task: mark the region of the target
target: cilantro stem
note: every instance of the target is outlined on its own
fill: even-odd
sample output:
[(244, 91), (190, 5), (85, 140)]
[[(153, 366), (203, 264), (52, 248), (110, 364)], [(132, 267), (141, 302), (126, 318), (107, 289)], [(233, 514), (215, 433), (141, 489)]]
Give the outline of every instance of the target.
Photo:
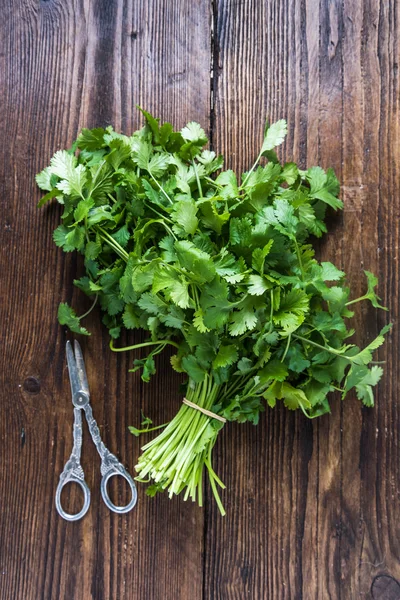
[(98, 226), (97, 229), (101, 232), (101, 236), (106, 243), (111, 246), (120, 257), (126, 262), (128, 261), (129, 257), (129, 255), (111, 235), (109, 235), (107, 231), (102, 228), (103, 227)]
[(348, 306), (361, 301), (365, 300), (369, 298), (369, 295), (367, 294), (353, 300), (349, 301), (345, 303), (345, 306)]
[(91, 306), (84, 314), (79, 317), (79, 321), (80, 320), (86, 317), (94, 308), (97, 302), (98, 298), (98, 293), (97, 295), (96, 293), (95, 298)]
[(257, 158), (255, 162), (249, 171), (248, 171), (246, 176), (245, 179), (241, 185), (239, 189), (241, 189), (246, 185), (247, 181), (257, 165), (262, 155), (262, 153), (260, 153)]
[(343, 356), (341, 353), (330, 347), (323, 346), (309, 339), (304, 337), (297, 334), (293, 334), (293, 337), (313, 346), (324, 351), (325, 351), (329, 352), (338, 356)]
[(151, 210), (161, 218), (166, 221), (172, 224), (173, 224), (173, 221), (166, 216), (160, 213), (152, 206), (146, 203), (145, 202), (145, 206), (150, 210)]
[(162, 193), (163, 193), (170, 203), (170, 204), (174, 204), (173, 203), (171, 199), (167, 193), (165, 191), (161, 185), (154, 177), (150, 171), (149, 172), (151, 178), (156, 184)]
[[(175, 417), (158, 437), (143, 446), (142, 453), (135, 468), (141, 479), (148, 477), (163, 489), (167, 489), (170, 497), (185, 490), (184, 499), (190, 498), (202, 502), (202, 475), (204, 467), (207, 469), (210, 485), (221, 514), (226, 514), (217, 490), (217, 485), (224, 487), (222, 482), (215, 473), (212, 466), (212, 451), (218, 432), (218, 428), (214, 428), (213, 419), (199, 411), (183, 404)], [(189, 382), (187, 393), (187, 399), (199, 406), (210, 410), (216, 401), (220, 388), (214, 381), (210, 374), (205, 374), (204, 380), (200, 383)]]
[(274, 295), (273, 288), (271, 288), (270, 295), (270, 301), (271, 305), (270, 310), (270, 314), (269, 329), (267, 333), (267, 334), (271, 333), (271, 332), (273, 328), (273, 323), (274, 303)]
[(196, 165), (194, 159), (192, 159), (192, 163), (196, 178), (198, 188), (199, 192), (199, 198), (202, 199), (203, 197), (203, 193), (201, 184), (198, 173)]
[(281, 362), (283, 362), (286, 357), (288, 351), (290, 346), (291, 338), (291, 334), (289, 333), (288, 337), (287, 342), (284, 353), (281, 359)]
[(136, 428), (133, 427), (129, 427), (129, 431), (136, 437), (139, 437), (140, 434), (151, 432), (165, 427), (169, 424), (167, 423), (161, 425), (149, 428), (142, 429), (140, 430)]
[(140, 348), (152, 346), (156, 345), (160, 345), (164, 346), (168, 344), (173, 346), (179, 348), (178, 344), (170, 340), (162, 340), (145, 342), (121, 348), (116, 348), (113, 344), (113, 340), (110, 340), (109, 346), (112, 351), (117, 352), (121, 352), (128, 351)]
[(293, 239), (296, 251), (296, 253), (298, 260), (301, 273), (301, 280), (304, 281), (304, 271), (301, 256), (300, 250), (297, 241), (298, 240), (294, 237)]
[(348, 356), (343, 354), (339, 351), (334, 349), (329, 346), (323, 346), (319, 344), (301, 336), (293, 333), (293, 337), (322, 350), (332, 354), (339, 357), (343, 358), (349, 361), (349, 362), (353, 362), (354, 357)]

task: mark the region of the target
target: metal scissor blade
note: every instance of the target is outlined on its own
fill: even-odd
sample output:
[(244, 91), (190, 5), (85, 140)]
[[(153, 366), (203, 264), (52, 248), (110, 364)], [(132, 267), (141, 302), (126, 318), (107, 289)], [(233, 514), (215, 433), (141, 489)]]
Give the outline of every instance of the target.
[(72, 397), (74, 398), (76, 394), (80, 388), (80, 382), (74, 354), (70, 340), (66, 342), (66, 352), (68, 369), (71, 388)]
[(87, 376), (84, 361), (82, 351), (79, 343), (76, 339), (74, 342), (75, 354), (75, 358), (76, 368), (78, 373), (78, 377), (80, 382), (80, 390), (84, 392), (89, 396), (89, 388)]

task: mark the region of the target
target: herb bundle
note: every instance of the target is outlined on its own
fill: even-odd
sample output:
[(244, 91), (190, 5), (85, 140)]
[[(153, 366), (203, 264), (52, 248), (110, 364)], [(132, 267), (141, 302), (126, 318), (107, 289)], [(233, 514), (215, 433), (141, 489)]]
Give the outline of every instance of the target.
[[(73, 283), (100, 304), (114, 352), (142, 348), (148, 355), (134, 362), (133, 371), (141, 369), (144, 382), (156, 372), (154, 357), (170, 344), (177, 350), (171, 358), (172, 369), (187, 375), (186, 400), (229, 421), (258, 423), (260, 412), (281, 402), (290, 410), (300, 410), (310, 419), (330, 412), (328, 393), (339, 389), (343, 399), (352, 388), (365, 406), (373, 406), (373, 388), (382, 376), (382, 367), (372, 363), (373, 351), (382, 344), (389, 325), (363, 350), (348, 341), (355, 331), (347, 326), (354, 303), (368, 299), (374, 307), (383, 308), (375, 291), (378, 279), (365, 270), (367, 291), (361, 298), (351, 299), (344, 273), (330, 262), (317, 262), (309, 238), (322, 236), (327, 230), (324, 220), (327, 207), (337, 210), (343, 207), (338, 197), (339, 185), (333, 171), (315, 167), (301, 171), (294, 162), (281, 165), (273, 149), (286, 138), (286, 122), (282, 120), (266, 128), (263, 143), (255, 164), (238, 180), (233, 170), (222, 171), (223, 158), (204, 148), (208, 139), (199, 124), (191, 122), (178, 133), (143, 110), (147, 125), (129, 137), (115, 132), (112, 128), (83, 129), (70, 151), (58, 150), (47, 167), (36, 178), (39, 187), (47, 192), (38, 205), (54, 198), (63, 206), (62, 223), (54, 232), (54, 242), (66, 252), (77, 251), (83, 255), (86, 275)], [(223, 422), (185, 403), (157, 437), (144, 446), (136, 468), (141, 480), (152, 482), (148, 494), (163, 490), (202, 502), (203, 470), (207, 472), (219, 509), (224, 513), (217, 486), (224, 487), (212, 466), (212, 450)], [(63, 302), (58, 309), (59, 322), (77, 333), (89, 334), (72, 308)], [(123, 330), (143, 329), (149, 333), (145, 342), (123, 348), (113, 346)], [(137, 435), (142, 432), (132, 427), (131, 431)]]

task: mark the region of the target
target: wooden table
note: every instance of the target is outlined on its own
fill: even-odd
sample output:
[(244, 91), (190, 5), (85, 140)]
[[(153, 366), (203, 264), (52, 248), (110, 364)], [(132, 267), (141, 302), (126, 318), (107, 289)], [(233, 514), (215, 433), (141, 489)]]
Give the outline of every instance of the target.
[[(260, 145), (265, 118), (288, 118), (289, 132), (281, 157), (307, 165), (334, 166), (342, 185), (343, 216), (335, 220), (319, 252), (347, 271), (355, 294), (364, 290), (363, 267), (380, 275), (379, 291), (395, 323), (398, 317), (399, 293), (400, 134), (399, 123), (399, 3), (394, 0), (267, 0), (146, 0), (4, 0), (1, 8), (0, 45), (2, 157), (0, 162), (1, 198), (1, 252), (0, 557), (0, 600), (189, 600), (400, 599), (400, 559), (399, 330), (397, 325), (378, 357), (387, 362), (374, 409), (363, 409), (352, 394), (343, 405), (336, 397), (331, 415), (313, 422), (280, 408), (265, 412), (258, 427), (228, 424), (220, 436), (215, 452), (215, 468), (228, 485), (223, 497), (228, 516), (221, 518), (208, 490), (205, 509), (163, 495), (150, 500), (140, 486), (137, 508), (125, 517), (108, 513), (99, 496), (99, 460), (87, 434), (84, 439), (83, 463), (92, 492), (91, 510), (81, 522), (69, 524), (57, 517), (53, 500), (59, 474), (71, 450), (72, 416), (64, 350), (67, 334), (56, 321), (57, 304), (64, 299), (83, 312), (90, 302), (71, 285), (82, 265), (75, 255), (65, 255), (53, 244), (51, 234), (59, 220), (59, 208), (36, 209), (40, 195), (33, 178), (56, 150), (70, 145), (81, 127), (112, 125), (128, 134), (143, 123), (135, 103), (179, 127), (195, 119), (209, 132), (211, 147), (226, 154), (226, 166), (239, 171), (251, 165)], [(132, 355), (112, 356), (97, 311), (87, 321), (93, 333), (84, 345), (94, 409), (105, 442), (132, 471), (142, 443), (129, 433), (126, 426), (139, 423), (141, 408), (159, 424), (172, 416), (179, 406), (178, 377), (171, 373), (167, 354), (158, 361), (158, 375), (151, 384), (142, 384), (139, 374), (128, 374)], [(357, 342), (366, 343), (389, 318), (364, 305), (356, 311)]]

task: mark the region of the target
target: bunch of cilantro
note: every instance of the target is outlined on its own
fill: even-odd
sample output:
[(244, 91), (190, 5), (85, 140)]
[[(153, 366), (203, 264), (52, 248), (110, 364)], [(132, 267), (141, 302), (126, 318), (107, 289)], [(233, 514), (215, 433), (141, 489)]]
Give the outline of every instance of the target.
[[(310, 419), (330, 412), (328, 393), (339, 389), (343, 399), (352, 388), (365, 406), (373, 406), (373, 388), (382, 376), (382, 367), (372, 363), (373, 351), (382, 344), (389, 325), (364, 350), (347, 341), (355, 333), (346, 323), (353, 316), (352, 305), (366, 299), (375, 307), (383, 309), (374, 290), (378, 280), (366, 270), (366, 294), (353, 300), (345, 283), (345, 273), (329, 262), (317, 262), (309, 238), (322, 236), (327, 230), (324, 220), (327, 208), (342, 209), (338, 182), (332, 170), (313, 167), (304, 172), (294, 163), (280, 164), (274, 150), (286, 138), (286, 122), (282, 120), (266, 128), (262, 146), (254, 166), (238, 180), (233, 170), (222, 171), (223, 159), (204, 147), (208, 139), (199, 124), (191, 122), (178, 133), (143, 110), (147, 125), (129, 137), (115, 132), (111, 127), (83, 130), (70, 150), (57, 151), (46, 168), (36, 177), (39, 187), (47, 192), (39, 204), (54, 198), (63, 206), (62, 223), (54, 232), (54, 242), (66, 252), (76, 251), (83, 255), (86, 275), (75, 281), (75, 285), (100, 304), (113, 351), (148, 349), (147, 357), (134, 361), (134, 370), (141, 368), (145, 382), (155, 373), (155, 356), (170, 344), (177, 350), (170, 360), (174, 370), (187, 375), (186, 399), (230, 421), (258, 423), (260, 412), (281, 402), (290, 410), (300, 410)], [(159, 436), (144, 446), (136, 468), (142, 481), (150, 481), (149, 494), (168, 489), (170, 496), (181, 492), (202, 504), (202, 475), (205, 468), (221, 513), (225, 513), (216, 486), (224, 486), (212, 468), (212, 450), (223, 423), (184, 403), (176, 415)], [(59, 322), (77, 333), (89, 334), (72, 308), (63, 302), (58, 309)], [(143, 329), (149, 334), (146, 342), (119, 349), (112, 344), (124, 330)]]

